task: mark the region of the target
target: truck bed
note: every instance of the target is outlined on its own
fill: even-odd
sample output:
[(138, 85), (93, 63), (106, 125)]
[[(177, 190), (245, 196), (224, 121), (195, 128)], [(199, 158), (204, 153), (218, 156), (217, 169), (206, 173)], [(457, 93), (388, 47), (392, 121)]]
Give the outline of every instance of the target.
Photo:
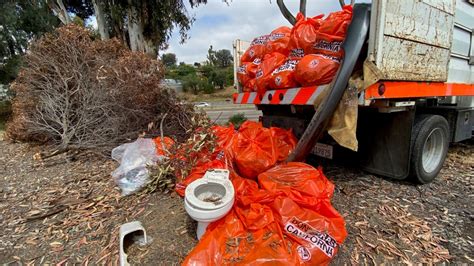
[(422, 0), (418, 1), (408, 0), (379, 0), (372, 3), (371, 20), (371, 28), (369, 36), (368, 61), (374, 64), (378, 70), (377, 73), (369, 73), (377, 76), (378, 80), (447, 82), (456, 83), (474, 83), (474, 67), (469, 62), (473, 54), (473, 36), (472, 31), (474, 27), (474, 5), (464, 0)]

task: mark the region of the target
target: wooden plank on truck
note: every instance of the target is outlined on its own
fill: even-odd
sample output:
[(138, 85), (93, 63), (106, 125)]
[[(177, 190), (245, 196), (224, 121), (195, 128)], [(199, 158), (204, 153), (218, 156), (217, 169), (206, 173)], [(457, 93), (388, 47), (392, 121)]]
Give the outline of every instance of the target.
[(450, 55), (449, 49), (439, 48), (439, 47), (389, 36), (383, 36), (383, 55), (380, 61), (377, 65), (383, 75), (383, 79), (391, 80), (422, 81), (446, 81), (447, 77), (447, 71)]
[(448, 75), (448, 67), (453, 34), (455, 0), (422, 0), (418, 1), (410, 0), (375, 0), (372, 5), (371, 29), (369, 41), (369, 59), (381, 72), (379, 80), (426, 81), (446, 82)]
[(454, 15), (455, 11), (456, 0), (422, 0), (420, 1), (440, 10), (450, 14), (453, 15)]
[[(451, 44), (453, 19), (453, 12), (447, 13), (436, 8), (436, 3), (429, 3), (434, 1), (425, 1), (421, 2), (409, 0), (397, 1), (392, 0), (387, 2), (385, 20), (385, 27), (384, 35), (409, 40), (443, 48), (450, 49)], [(454, 6), (453, 1), (442, 0), (449, 3), (449, 12)]]

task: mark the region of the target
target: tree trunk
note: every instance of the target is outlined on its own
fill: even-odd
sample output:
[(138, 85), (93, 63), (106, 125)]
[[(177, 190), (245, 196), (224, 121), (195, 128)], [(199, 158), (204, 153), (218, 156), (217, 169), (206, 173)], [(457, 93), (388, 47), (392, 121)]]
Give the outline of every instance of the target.
[(159, 58), (158, 57), (157, 49), (156, 48), (152, 41), (148, 40), (146, 40), (145, 43), (145, 53), (149, 55), (155, 59)]
[(98, 30), (102, 40), (105, 40), (110, 38), (109, 32), (105, 18), (104, 9), (102, 3), (99, 2), (99, 0), (93, 0), (92, 3), (93, 3), (94, 11), (96, 17), (98, 28)]
[(112, 28), (111, 29), (111, 37), (116, 37), (120, 40), (121, 40), (124, 45), (129, 46), (128, 38), (128, 28), (127, 31), (124, 27), (123, 20), (118, 20), (111, 24)]
[(128, 17), (128, 29), (129, 35), (130, 49), (133, 51), (145, 51), (143, 32), (143, 25), (141, 19), (138, 8), (131, 3), (132, 1), (129, 0)]
[(64, 25), (66, 25), (70, 23), (72, 21), (68, 13), (62, 0), (49, 0), (48, 3), (48, 4), (50, 8)]
[(144, 27), (142, 18), (141, 13), (137, 6), (133, 4), (131, 0), (129, 0), (128, 17), (128, 28), (130, 47), (131, 51), (137, 51), (144, 52), (152, 56), (156, 56), (156, 50), (152, 43), (152, 42), (145, 40), (143, 33), (144, 31)]

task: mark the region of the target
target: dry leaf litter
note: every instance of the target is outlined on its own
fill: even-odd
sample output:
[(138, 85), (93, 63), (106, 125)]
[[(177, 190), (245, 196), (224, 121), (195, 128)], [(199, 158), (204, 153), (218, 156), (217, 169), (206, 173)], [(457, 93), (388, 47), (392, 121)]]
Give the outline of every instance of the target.
[[(154, 241), (145, 247), (134, 245), (129, 251), (131, 263), (154, 264), (158, 261), (168, 265), (180, 263), (195, 244), (195, 223), (186, 215), (181, 198), (172, 193), (139, 194), (122, 198), (110, 175), (117, 163), (94, 154), (84, 154), (72, 161), (64, 155), (58, 155), (53, 160), (43, 160), (37, 155), (41, 148), (0, 141), (0, 225), (2, 229), (0, 240), (0, 263), (44, 264), (49, 263), (64, 265), (79, 263), (86, 265), (118, 263), (118, 228), (124, 221), (141, 220)], [(452, 147), (440, 176), (434, 183), (422, 186), (415, 186), (408, 182), (395, 181), (377, 177), (349, 167), (332, 164), (325, 167), (326, 174), (337, 186), (333, 204), (345, 216), (349, 236), (333, 261), (333, 265), (346, 264), (413, 263), (474, 263), (474, 209), (472, 205), (474, 194), (474, 144), (470, 141)], [(252, 235), (245, 239), (229, 239), (229, 252), (236, 241), (252, 241)]]

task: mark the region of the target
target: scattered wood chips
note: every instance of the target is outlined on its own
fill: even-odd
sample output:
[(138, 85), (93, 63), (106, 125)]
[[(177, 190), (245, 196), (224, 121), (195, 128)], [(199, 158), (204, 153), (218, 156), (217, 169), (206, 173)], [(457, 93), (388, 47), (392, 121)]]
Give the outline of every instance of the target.
[[(171, 265), (179, 263), (196, 243), (194, 239), (195, 225), (186, 215), (180, 198), (163, 194), (140, 194), (122, 198), (109, 173), (118, 165), (110, 160), (87, 153), (73, 162), (59, 155), (45, 161), (33, 157), (40, 149), (21, 144), (12, 144), (0, 140), (0, 229), (0, 263), (11, 263), (15, 262), (31, 265), (53, 264), (64, 265), (78, 264), (89, 265), (118, 263), (118, 229), (122, 223), (137, 219), (143, 222), (153, 242), (130, 253), (136, 255), (129, 258), (138, 264), (155, 264), (159, 260)], [(395, 181), (373, 176), (356, 169), (333, 165), (324, 167), (325, 174), (337, 185), (333, 200), (334, 207), (345, 217), (349, 235), (333, 261), (334, 265), (351, 264), (379, 264), (386, 261), (390, 264), (451, 263), (473, 263), (474, 233), (471, 226), (474, 216), (474, 147), (472, 143), (457, 145), (451, 149), (445, 166), (437, 180), (432, 184), (416, 186), (408, 182)], [(166, 205), (159, 205), (159, 201), (167, 201)]]

